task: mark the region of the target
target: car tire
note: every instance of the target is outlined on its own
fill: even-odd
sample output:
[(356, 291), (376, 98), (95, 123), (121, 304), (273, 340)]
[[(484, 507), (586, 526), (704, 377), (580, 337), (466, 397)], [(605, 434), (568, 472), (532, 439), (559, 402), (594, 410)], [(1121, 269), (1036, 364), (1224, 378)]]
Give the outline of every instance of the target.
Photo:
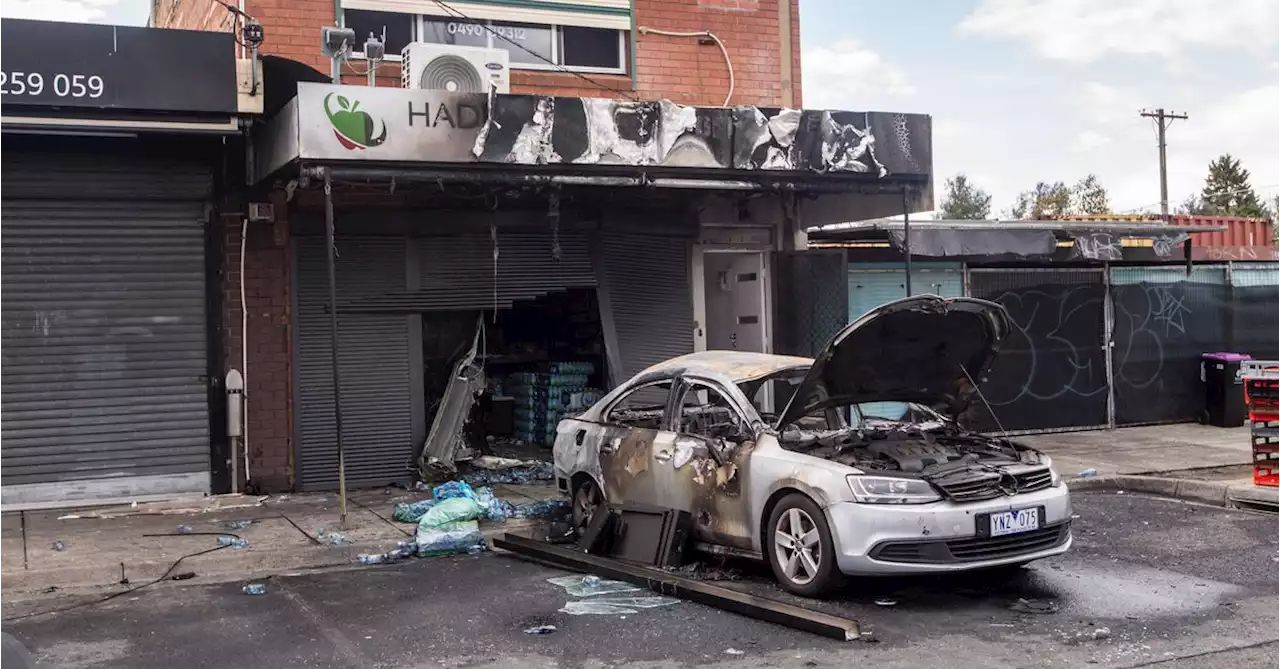
[(581, 538), (590, 522), (592, 516), (604, 503), (604, 498), (602, 492), (593, 479), (587, 476), (583, 476), (575, 481), (571, 498), (572, 519), (574, 524), (574, 532), (576, 537)]
[(783, 498), (775, 505), (767, 524), (763, 547), (777, 582), (788, 592), (807, 597), (822, 597), (830, 594), (841, 586), (845, 580), (836, 563), (834, 543), (824, 512), (804, 494), (792, 493)]

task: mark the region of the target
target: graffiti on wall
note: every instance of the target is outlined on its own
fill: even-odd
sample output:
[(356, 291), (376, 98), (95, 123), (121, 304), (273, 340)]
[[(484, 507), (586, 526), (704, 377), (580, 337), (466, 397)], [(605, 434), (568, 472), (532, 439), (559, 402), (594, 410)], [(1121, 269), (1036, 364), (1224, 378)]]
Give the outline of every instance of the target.
[(1101, 346), (1105, 293), (1100, 282), (1071, 284), (1047, 283), (1018, 287), (1000, 287), (1009, 277), (1002, 273), (981, 273), (972, 276), (972, 294), (1001, 303), (1008, 310), (1014, 328), (982, 385), (983, 394), (995, 415), (979, 419), (983, 426), (1013, 430), (1105, 424), (1108, 388), (1105, 357)]

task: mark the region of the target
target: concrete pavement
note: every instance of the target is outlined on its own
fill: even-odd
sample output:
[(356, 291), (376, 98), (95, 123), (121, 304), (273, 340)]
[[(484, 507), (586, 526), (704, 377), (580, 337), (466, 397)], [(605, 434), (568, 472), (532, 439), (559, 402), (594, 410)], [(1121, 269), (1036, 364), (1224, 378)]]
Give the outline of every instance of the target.
[[(941, 578), (858, 580), (831, 602), (791, 601), (852, 617), (874, 632), (877, 643), (839, 643), (686, 602), (623, 616), (572, 616), (558, 611), (571, 597), (545, 580), (562, 572), (496, 554), (414, 561), (398, 565), (269, 579), (266, 596), (241, 595), (238, 585), (165, 584), (101, 604), (4, 623), (4, 628), (50, 666), (78, 668), (259, 667), (440, 667), (656, 669), (701, 665), (738, 669), (803, 669), (869, 666), (885, 669), (932, 667), (1123, 667), (1224, 668), (1275, 667), (1277, 660), (1277, 536), (1274, 516), (1101, 491), (1075, 494), (1075, 545), (1068, 555), (1031, 565), (1017, 574), (970, 574)], [(759, 571), (747, 568), (747, 579), (733, 586), (771, 597), (784, 597)], [(5, 598), (5, 619), (83, 600), (12, 603)], [(1021, 598), (1054, 603), (1058, 610), (1047, 614), (1018, 613), (1009, 608)], [(523, 630), (543, 623), (557, 626), (553, 634), (532, 637)]]
[[(301, 570), (351, 566), (360, 553), (383, 553), (414, 534), (415, 525), (392, 521), (395, 504), (430, 497), (430, 492), (382, 489), (355, 491), (349, 497), (347, 529), (340, 528), (338, 496), (331, 494), (299, 494), (260, 497), (218, 496), (192, 503), (188, 500), (132, 506), (6, 513), (0, 535), (3, 592), (6, 599), (39, 596), (50, 588), (87, 592), (114, 586), (124, 577), (134, 584), (158, 578), (180, 557), (217, 546), (217, 537), (198, 533), (234, 534), (249, 541), (245, 549), (224, 549), (184, 559), (174, 573), (192, 572), (203, 582), (235, 581)], [(560, 496), (551, 486), (496, 485), (495, 494), (515, 504)], [(486, 533), (532, 531), (541, 521), (511, 520), (504, 523), (481, 523)], [(227, 521), (254, 521), (243, 529), (227, 529)], [(340, 532), (347, 540), (337, 546), (330, 543), (333, 532)], [(173, 536), (180, 524), (189, 527), (194, 534)]]

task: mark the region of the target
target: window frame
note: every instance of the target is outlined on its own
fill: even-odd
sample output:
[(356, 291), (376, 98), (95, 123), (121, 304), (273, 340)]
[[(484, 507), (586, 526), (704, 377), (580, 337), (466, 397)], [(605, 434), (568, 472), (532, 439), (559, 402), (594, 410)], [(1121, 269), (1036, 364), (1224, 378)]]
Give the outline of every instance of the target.
[(678, 391), (670, 403), (670, 411), (676, 415), (671, 416), (670, 429), (677, 434), (707, 441), (710, 437), (689, 432), (683, 431), (683, 411), (685, 398), (690, 391), (703, 387), (720, 395), (738, 417), (742, 428), (751, 432), (758, 438), (759, 426), (759, 419), (753, 419), (730, 390), (715, 381), (694, 376), (681, 376)]
[[(557, 64), (539, 63), (510, 63), (509, 69), (516, 70), (542, 72), (566, 72), (590, 74), (608, 74), (625, 76), (629, 74), (629, 47), (628, 30), (599, 28), (603, 30), (611, 30), (617, 35), (619, 67), (613, 68), (566, 65), (562, 63), (561, 44), (563, 39), (562, 24), (549, 24), (531, 23), (527, 25), (550, 28), (552, 33), (551, 46), (551, 60)], [(422, 14), (413, 14), (406, 12), (386, 12), (403, 14), (413, 18), (410, 43), (422, 41), (427, 21), (432, 20), (458, 21), (457, 17)], [(496, 37), (491, 31), (486, 30), (486, 48), (502, 48), (494, 46)], [(387, 53), (381, 62), (402, 62), (402, 57), (399, 53), (395, 54)], [(348, 60), (365, 60), (364, 54), (353, 50)], [(487, 19), (479, 19), (473, 21), (492, 27), (492, 23), (503, 23)], [(343, 8), (343, 25), (345, 25), (345, 11), (373, 11)]]
[(627, 389), (619, 395), (605, 407), (600, 416), (600, 424), (631, 429), (654, 429), (652, 428), (640, 428), (613, 420), (612, 413), (633, 394), (645, 389), (662, 384), (670, 384), (663, 407), (663, 415), (657, 430), (674, 432), (672, 423), (673, 399), (681, 383), (679, 379), (672, 377), (658, 379), (654, 379), (638, 384)]

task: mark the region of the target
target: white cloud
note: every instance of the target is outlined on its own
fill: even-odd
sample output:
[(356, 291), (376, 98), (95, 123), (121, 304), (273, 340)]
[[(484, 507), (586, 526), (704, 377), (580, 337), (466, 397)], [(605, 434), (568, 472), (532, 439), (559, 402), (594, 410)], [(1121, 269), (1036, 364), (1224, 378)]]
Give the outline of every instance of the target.
[(914, 95), (917, 89), (910, 81), (904, 70), (886, 61), (876, 52), (851, 39), (846, 39), (829, 46), (821, 46), (807, 50), (803, 55), (803, 81), (805, 106), (812, 108), (838, 108), (860, 110), (872, 110), (884, 100)]
[(1092, 130), (1086, 130), (1077, 134), (1073, 143), (1073, 148), (1078, 151), (1086, 152), (1101, 148), (1111, 142), (1111, 137)]
[(30, 19), (85, 23), (98, 22), (105, 18), (109, 10), (117, 4), (119, 0), (6, 0), (3, 4), (3, 17), (8, 18)]
[(1045, 58), (1076, 63), (1089, 63), (1114, 54), (1173, 58), (1193, 47), (1236, 48), (1274, 53), (1278, 12), (1276, 0), (1232, 0), (1225, 2), (1208, 2), (1204, 0), (982, 0), (978, 7), (961, 21), (959, 31), (963, 34), (1020, 41)]

